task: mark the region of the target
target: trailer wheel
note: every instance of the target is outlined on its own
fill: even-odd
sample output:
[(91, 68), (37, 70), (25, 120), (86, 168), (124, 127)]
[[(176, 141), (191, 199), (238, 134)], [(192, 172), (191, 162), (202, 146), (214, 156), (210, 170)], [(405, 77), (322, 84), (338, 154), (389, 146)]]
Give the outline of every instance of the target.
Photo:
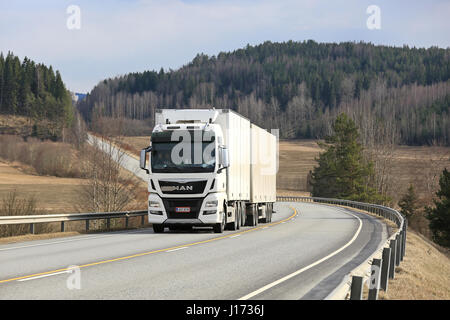
[(161, 224), (153, 224), (153, 229), (154, 233), (163, 233), (164, 231), (164, 226)]
[(246, 219), (249, 221), (247, 221), (249, 226), (257, 226), (258, 216), (257, 207), (258, 206), (254, 204), (250, 206), (250, 209), (252, 214), (248, 217), (250, 219)]
[(238, 202), (238, 215), (236, 219), (237, 223), (237, 228), (235, 229), (239, 230), (241, 225), (242, 215), (243, 211), (242, 208), (242, 203), (240, 202)]
[(241, 210), (242, 208), (241, 215), (241, 226), (246, 226), (247, 224), (247, 207), (245, 203), (243, 201), (241, 204)]
[(271, 223), (272, 221), (272, 213), (273, 207), (272, 209), (273, 204), (268, 204), (268, 208), (267, 219), (266, 219), (268, 223)]
[(264, 223), (268, 223), (269, 221), (269, 214), (270, 214), (269, 210), (270, 212), (269, 208), (269, 204), (266, 204), (266, 209), (264, 210), (266, 210), (265, 214), (265, 218), (261, 218), (261, 222)]
[(234, 221), (227, 224), (227, 230), (231, 230), (234, 231), (238, 229), (238, 219), (240, 219), (239, 212), (240, 214), (239, 203), (240, 202), (237, 202), (235, 203), (234, 212), (235, 217)]

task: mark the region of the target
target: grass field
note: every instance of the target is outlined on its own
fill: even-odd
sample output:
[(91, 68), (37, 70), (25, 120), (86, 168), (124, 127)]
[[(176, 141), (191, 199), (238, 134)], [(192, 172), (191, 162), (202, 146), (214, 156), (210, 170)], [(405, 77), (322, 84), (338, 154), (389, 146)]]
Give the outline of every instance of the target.
[(19, 164), (8, 164), (4, 162), (0, 162), (0, 199), (2, 199), (9, 193), (16, 190), (19, 197), (28, 197), (33, 196), (37, 201), (38, 210), (49, 212), (74, 212), (79, 201), (78, 196), (85, 180), (73, 178), (61, 178), (49, 176), (41, 176), (29, 174), (22, 171)]

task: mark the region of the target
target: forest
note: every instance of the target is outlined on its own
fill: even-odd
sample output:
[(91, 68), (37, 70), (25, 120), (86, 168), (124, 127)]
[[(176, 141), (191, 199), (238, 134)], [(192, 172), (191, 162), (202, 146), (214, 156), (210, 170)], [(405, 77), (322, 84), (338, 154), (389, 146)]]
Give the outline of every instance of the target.
[(7, 115), (27, 116), (33, 124), (33, 135), (43, 138), (50, 138), (56, 140), (60, 138), (63, 128), (68, 127), (72, 122), (74, 115), (71, 97), (63, 82), (59, 71), (54, 71), (52, 67), (48, 67), (43, 64), (35, 62), (26, 57), (22, 61), (9, 51), (6, 57), (0, 52), (0, 114)]
[(176, 70), (143, 71), (106, 79), (97, 84), (78, 107), (88, 122), (94, 113), (110, 117), (124, 117), (132, 119), (146, 120), (151, 124), (155, 108), (230, 108), (246, 116), (264, 128), (278, 128), (282, 138), (322, 138), (331, 134), (333, 120), (344, 111), (360, 126), (363, 138), (368, 139), (374, 134), (373, 130), (389, 130), (398, 143), (411, 145), (434, 144), (448, 145), (450, 141), (450, 50), (435, 47), (427, 48), (393, 47), (361, 42), (329, 43), (320, 43), (311, 40), (301, 42), (265, 43), (211, 56), (199, 54), (189, 63)]

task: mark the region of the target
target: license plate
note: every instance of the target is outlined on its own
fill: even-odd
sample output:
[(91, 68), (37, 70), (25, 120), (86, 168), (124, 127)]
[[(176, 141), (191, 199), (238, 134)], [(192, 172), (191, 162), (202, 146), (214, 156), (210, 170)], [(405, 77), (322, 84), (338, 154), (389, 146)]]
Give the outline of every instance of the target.
[(189, 213), (190, 211), (190, 207), (176, 207), (175, 211), (181, 213)]

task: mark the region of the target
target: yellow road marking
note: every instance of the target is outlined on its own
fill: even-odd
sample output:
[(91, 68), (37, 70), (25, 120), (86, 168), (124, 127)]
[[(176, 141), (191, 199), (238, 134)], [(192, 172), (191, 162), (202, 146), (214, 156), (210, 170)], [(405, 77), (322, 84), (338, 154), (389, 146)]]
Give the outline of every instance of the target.
[[(290, 216), (283, 220), (259, 227), (257, 227), (247, 230), (211, 239), (196, 242), (188, 244), (185, 244), (168, 248), (155, 250), (147, 252), (126, 256), (112, 259), (95, 262), (78, 266), (79, 269), (84, 268), (92, 266), (125, 260), (148, 255), (156, 253), (168, 251), (173, 250), (179, 248), (192, 246), (211, 242), (219, 240), (228, 238), (234, 236), (244, 234), (253, 231), (260, 230), (268, 226), (273, 226), (289, 220), (293, 218), (297, 214), (297, 210), (291, 206), (289, 207), (295, 212)], [(66, 271), (73, 269), (74, 267), (70, 268), (63, 268), (50, 271), (44, 272), (23, 276), (2, 280), (0, 280), (0, 284), (8, 282), (30, 278), (59, 272)]]

